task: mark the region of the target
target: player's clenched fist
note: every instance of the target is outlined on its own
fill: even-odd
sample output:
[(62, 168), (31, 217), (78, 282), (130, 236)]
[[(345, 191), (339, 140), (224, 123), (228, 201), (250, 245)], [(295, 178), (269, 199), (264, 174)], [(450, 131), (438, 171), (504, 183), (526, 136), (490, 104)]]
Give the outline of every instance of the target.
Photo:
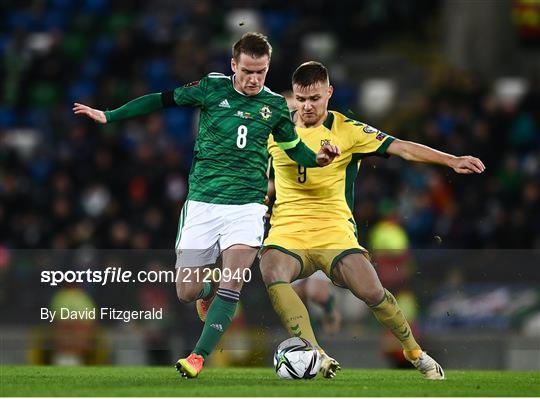
[(103, 124), (107, 123), (106, 117), (104, 112), (100, 110), (94, 109), (85, 105), (77, 103), (74, 103), (73, 112), (78, 115), (85, 115), (91, 119), (99, 123)]
[(320, 149), (317, 155), (317, 164), (320, 166), (326, 166), (333, 162), (336, 157), (341, 155), (341, 151), (340, 151), (339, 147), (335, 146), (336, 145), (324, 144)]

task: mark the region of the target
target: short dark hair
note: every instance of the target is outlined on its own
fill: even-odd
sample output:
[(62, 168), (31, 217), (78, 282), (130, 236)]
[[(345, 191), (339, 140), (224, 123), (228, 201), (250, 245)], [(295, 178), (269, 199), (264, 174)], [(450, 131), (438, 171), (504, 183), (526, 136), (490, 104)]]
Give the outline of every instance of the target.
[(319, 82), (325, 83), (329, 83), (329, 76), (327, 68), (323, 64), (319, 62), (313, 61), (309, 61), (300, 65), (294, 72), (292, 78), (292, 85), (298, 85), (302, 87), (308, 87)]
[(233, 58), (238, 61), (242, 53), (253, 57), (258, 58), (262, 57), (266, 55), (270, 58), (272, 53), (272, 47), (268, 41), (267, 37), (261, 33), (253, 32), (248, 32), (243, 35), (233, 46), (232, 51)]

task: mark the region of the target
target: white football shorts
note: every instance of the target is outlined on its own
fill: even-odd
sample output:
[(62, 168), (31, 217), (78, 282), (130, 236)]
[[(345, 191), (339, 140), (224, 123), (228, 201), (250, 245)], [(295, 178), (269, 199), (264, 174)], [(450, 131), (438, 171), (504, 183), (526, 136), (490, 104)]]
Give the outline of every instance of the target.
[(176, 258), (176, 267), (197, 267), (214, 264), (222, 251), (236, 244), (242, 244), (254, 247), (260, 247), (263, 241), (264, 229), (264, 217), (267, 211), (267, 206), (255, 203), (239, 205), (231, 205), (215, 204), (189, 200), (184, 203), (180, 217), (177, 236), (175, 244)]

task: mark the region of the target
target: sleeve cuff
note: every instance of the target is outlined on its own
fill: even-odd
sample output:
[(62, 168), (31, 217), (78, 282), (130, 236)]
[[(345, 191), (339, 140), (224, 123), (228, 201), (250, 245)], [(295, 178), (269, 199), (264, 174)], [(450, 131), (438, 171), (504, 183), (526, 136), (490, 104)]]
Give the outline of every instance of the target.
[(383, 141), (381, 145), (376, 151), (376, 153), (377, 155), (386, 156), (384, 155), (388, 156), (388, 154), (386, 152), (391, 143), (395, 140), (395, 138), (391, 136), (388, 136), (384, 142)]

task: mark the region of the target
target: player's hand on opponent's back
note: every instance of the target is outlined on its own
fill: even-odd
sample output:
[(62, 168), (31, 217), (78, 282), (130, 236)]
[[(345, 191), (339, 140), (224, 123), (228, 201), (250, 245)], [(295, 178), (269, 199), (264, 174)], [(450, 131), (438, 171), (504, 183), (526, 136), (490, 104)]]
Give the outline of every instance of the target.
[(103, 124), (107, 123), (106, 117), (104, 112), (100, 110), (89, 107), (83, 104), (75, 103), (74, 102), (73, 111), (77, 115), (85, 115), (91, 119), (99, 123)]
[(450, 167), (457, 173), (464, 174), (481, 173), (485, 171), (485, 167), (481, 160), (478, 158), (470, 156), (460, 156), (454, 158), (450, 165)]
[(317, 155), (317, 164), (322, 167), (328, 165), (334, 161), (335, 157), (342, 155), (340, 150), (336, 145), (324, 144), (320, 149)]

